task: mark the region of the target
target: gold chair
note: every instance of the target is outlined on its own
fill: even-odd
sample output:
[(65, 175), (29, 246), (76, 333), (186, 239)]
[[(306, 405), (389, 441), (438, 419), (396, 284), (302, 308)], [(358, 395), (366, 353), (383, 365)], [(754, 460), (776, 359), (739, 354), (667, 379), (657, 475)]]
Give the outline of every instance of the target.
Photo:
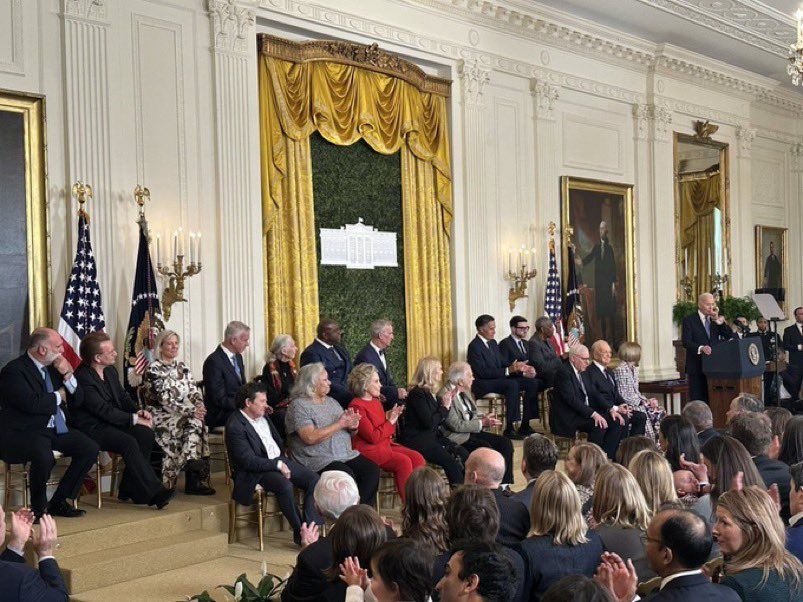
[[(208, 443), (210, 447), (210, 462), (214, 460), (222, 463), (224, 467), (225, 479), (225, 483), (227, 486), (230, 482), (230, 474), (227, 448), (225, 442), (225, 427), (219, 427), (220, 431), (210, 431), (208, 435)], [(212, 451), (212, 448), (216, 448), (218, 451)]]
[[(395, 503), (398, 496), (395, 484), (395, 478), (393, 473), (385, 470), (380, 470), (380, 475), (379, 488), (377, 492), (377, 511), (388, 508), (391, 509), (395, 507)], [(389, 497), (390, 499), (390, 503), (388, 507), (382, 502)]]
[[(476, 400), (476, 404), (479, 410), (486, 414), (494, 414), (504, 425), (506, 416), (505, 403), (505, 399), (503, 395), (496, 393), (489, 393)], [(486, 429), (497, 434), (501, 432), (502, 426)]]
[[(230, 545), (238, 540), (237, 533), (237, 525), (238, 521), (243, 521), (249, 524), (256, 524), (258, 529), (259, 547), (260, 552), (264, 551), (264, 524), (265, 518), (274, 518), (277, 516), (282, 517), (281, 512), (277, 510), (271, 511), (267, 511), (267, 499), (270, 494), (266, 492), (259, 484), (255, 489), (252, 504), (248, 509), (248, 513), (238, 514), (237, 511), (238, 504), (234, 499), (230, 499), (229, 504), (229, 518), (228, 541)], [(255, 520), (251, 516), (251, 509), (256, 504), (256, 515)]]
[[(29, 507), (30, 503), (30, 480), (29, 467), (28, 463), (14, 463), (4, 460), (3, 463), (5, 467), (4, 482), (4, 498), (3, 509), (9, 510), (11, 491), (20, 491), (23, 498), (23, 507)], [(59, 484), (60, 478), (54, 478), (51, 471), (51, 476), (46, 483), (46, 487), (55, 486)], [(64, 457), (62, 453), (54, 450), (52, 454), (58, 466), (58, 460)], [(12, 477), (16, 475), (20, 477), (21, 484), (12, 482)], [(73, 501), (73, 505), (77, 510), (79, 506), (78, 496)], [(14, 469), (13, 466), (20, 466), (22, 469)]]
[(108, 471), (101, 463), (101, 456), (105, 452), (101, 451), (98, 456), (95, 468), (96, 490), (96, 505), (98, 509), (102, 509), (102, 497), (103, 493), (102, 482), (102, 478), (105, 473), (110, 477), (110, 481), (109, 496), (114, 497), (115, 493), (119, 488), (119, 478), (122, 473), (120, 466), (122, 462), (122, 457), (118, 454), (111, 452), (107, 452), (111, 460)]

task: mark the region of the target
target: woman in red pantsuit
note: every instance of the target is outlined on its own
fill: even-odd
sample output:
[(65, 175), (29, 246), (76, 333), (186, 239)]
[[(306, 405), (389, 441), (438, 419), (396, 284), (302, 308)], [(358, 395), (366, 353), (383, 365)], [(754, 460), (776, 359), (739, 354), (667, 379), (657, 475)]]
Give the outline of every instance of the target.
[(348, 378), (350, 388), (355, 397), (349, 407), (360, 414), (360, 420), (357, 431), (353, 434), (352, 447), (381, 468), (394, 474), (397, 490), (403, 502), (406, 482), (413, 470), (427, 464), (420, 453), (393, 442), (397, 422), (405, 406), (394, 405), (387, 413), (383, 407), (380, 391), (381, 385), (376, 367), (367, 363), (363, 363), (354, 367)]

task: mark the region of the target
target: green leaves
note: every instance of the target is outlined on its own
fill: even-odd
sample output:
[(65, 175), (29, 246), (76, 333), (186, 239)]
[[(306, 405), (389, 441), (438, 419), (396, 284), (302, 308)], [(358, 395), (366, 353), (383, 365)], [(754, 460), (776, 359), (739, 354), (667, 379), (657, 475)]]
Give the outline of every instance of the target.
[[(275, 575), (268, 573), (264, 575), (256, 586), (249, 581), (245, 573), (242, 573), (235, 581), (233, 585), (219, 585), (218, 588), (223, 589), (229, 593), (238, 602), (268, 602), (274, 600), (278, 600), (286, 580)], [(207, 590), (200, 594), (187, 598), (184, 602), (188, 601), (193, 602), (215, 602), (215, 599), (211, 597)]]

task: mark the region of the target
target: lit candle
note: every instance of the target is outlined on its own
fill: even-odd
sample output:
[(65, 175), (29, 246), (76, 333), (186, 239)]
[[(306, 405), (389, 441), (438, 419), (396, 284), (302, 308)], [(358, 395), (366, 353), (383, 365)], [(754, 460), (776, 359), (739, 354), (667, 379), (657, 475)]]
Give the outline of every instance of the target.
[(185, 255), (184, 239), (184, 235), (183, 228), (179, 227), (178, 230), (178, 255), (183, 256)]
[(161, 254), (160, 237), (158, 234), (155, 236), (156, 244), (156, 257), (157, 265), (161, 265)]
[(201, 234), (199, 231), (196, 236), (197, 245), (196, 254), (197, 263), (200, 265), (201, 263)]
[(195, 233), (190, 231), (189, 236), (189, 258), (190, 264), (194, 264), (195, 260)]
[(509, 273), (512, 272), (512, 249), (509, 249), (508, 254), (508, 271)]
[(174, 258), (174, 261), (178, 254), (178, 230), (175, 230), (173, 234), (173, 260)]
[(535, 266), (536, 262), (536, 250), (534, 246), (531, 250), (532, 263), (533, 267)]

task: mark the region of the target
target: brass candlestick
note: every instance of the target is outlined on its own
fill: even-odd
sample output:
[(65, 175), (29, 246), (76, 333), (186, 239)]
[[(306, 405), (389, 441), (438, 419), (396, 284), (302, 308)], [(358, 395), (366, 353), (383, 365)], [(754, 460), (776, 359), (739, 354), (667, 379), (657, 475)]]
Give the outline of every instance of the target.
[(515, 308), (515, 303), (518, 299), (523, 298), (528, 296), (526, 292), (528, 281), (537, 275), (537, 270), (531, 269), (529, 265), (531, 254), (533, 263), (535, 259), (535, 249), (528, 250), (523, 244), (518, 254), (517, 261), (513, 264), (513, 253), (510, 249), (508, 256), (508, 264), (505, 276), (505, 280), (513, 282), (509, 289), (508, 298), (511, 311)]
[(681, 278), (679, 282), (683, 293), (683, 300), (688, 301), (692, 301), (692, 297), (696, 278), (692, 278), (687, 274)]
[(718, 294), (720, 299), (720, 303), (722, 303), (724, 296), (724, 287), (727, 283), (729, 279), (728, 274), (720, 275), (718, 272), (710, 276), (712, 287), (711, 293)]
[[(173, 234), (172, 249), (172, 268), (168, 265), (162, 263), (162, 251), (160, 237), (156, 235), (157, 272), (166, 280), (167, 284), (163, 289), (161, 304), (162, 313), (166, 322), (170, 319), (172, 305), (177, 302), (186, 302), (187, 300), (184, 296), (185, 280), (199, 273), (202, 269), (201, 256), (201, 234), (190, 232), (189, 239), (189, 263), (185, 266), (185, 247), (184, 234), (182, 228), (178, 228)], [(144, 196), (149, 196), (149, 191), (138, 187), (138, 191)]]

